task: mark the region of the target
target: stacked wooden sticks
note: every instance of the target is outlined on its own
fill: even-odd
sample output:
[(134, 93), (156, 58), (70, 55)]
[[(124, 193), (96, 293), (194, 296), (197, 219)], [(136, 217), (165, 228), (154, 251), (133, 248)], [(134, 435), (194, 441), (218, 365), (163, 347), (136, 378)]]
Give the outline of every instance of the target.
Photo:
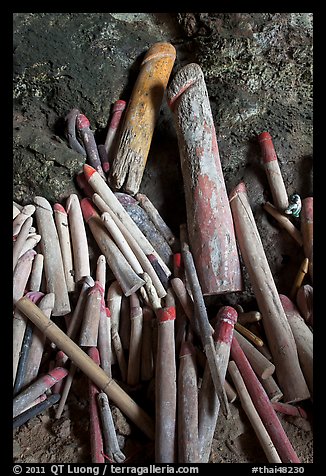
[[(111, 377), (111, 361), (118, 363), (122, 381), (134, 388), (139, 385), (141, 374), (151, 376), (153, 361), (151, 339), (142, 346), (142, 334), (151, 336), (150, 300), (154, 295), (160, 308), (162, 299), (167, 294), (157, 272), (159, 268), (161, 277), (166, 272), (166, 282), (171, 272), (151, 244), (132, 220), (101, 177), (100, 185), (95, 186), (97, 191), (105, 190), (122, 217), (122, 222), (105, 201), (98, 194), (106, 208), (102, 220), (87, 197), (80, 201), (74, 194), (69, 197), (65, 208), (57, 203), (53, 207), (42, 197), (35, 197), (31, 212), (35, 212), (40, 238), (40, 254), (31, 249), (25, 253), (15, 266), (14, 281), (14, 302), (15, 306), (14, 325), (14, 374), (15, 395), (25, 388), (38, 377), (46, 336), (50, 328), (60, 330), (49, 320), (51, 316), (65, 316), (68, 349), (54, 338), (52, 342), (58, 349), (55, 364), (59, 370), (67, 365), (68, 357), (72, 362), (64, 386), (55, 384), (56, 391), (62, 393), (56, 416), (61, 416), (77, 365), (76, 360), (71, 358), (70, 347), (78, 338), (79, 347), (77, 351), (83, 362), (87, 356), (81, 349), (99, 349), (102, 372), (100, 376), (104, 381), (100, 388), (122, 409), (109, 386), (122, 395), (131, 411), (126, 411), (149, 437), (153, 438), (153, 425), (151, 420), (132, 400), (127, 398), (122, 389), (114, 384)], [(49, 306), (41, 304), (52, 296), (52, 307), (47, 314), (47, 324), (45, 329), (27, 325), (26, 317), (19, 310), (17, 302), (25, 294), (25, 300), (37, 302), (43, 298), (37, 309), (43, 310), (42, 318)], [(95, 280), (90, 275), (90, 263), (87, 239), (87, 224), (103, 254), (98, 257)], [(124, 336), (124, 344), (128, 341), (129, 357), (127, 361), (119, 332), (121, 308), (123, 299), (130, 303), (130, 315), (124, 313), (125, 327), (129, 325), (130, 335)], [(107, 307), (105, 303), (106, 271), (107, 263), (116, 280), (109, 285), (107, 296)], [(33, 373), (27, 375), (20, 364), (28, 359), (23, 352), (25, 346), (32, 364)], [(22, 241), (24, 236), (29, 239), (24, 226), (23, 232), (14, 243), (15, 249)], [(41, 257), (35, 272), (29, 255)], [(26, 331), (30, 326), (32, 344), (24, 343)], [(143, 309), (139, 303), (139, 299), (148, 306), (144, 312), (147, 317), (143, 326)], [(102, 397), (100, 411), (108, 413), (108, 406)], [(94, 169), (85, 167), (85, 172), (91, 170), (88, 178), (98, 183), (93, 175)], [(22, 384), (18, 387), (16, 373), (21, 367), (19, 380)], [(41, 290), (45, 292), (24, 293), (32, 289)], [(108, 418), (103, 418), (103, 426), (107, 429)], [(19, 216), (15, 205), (15, 226)], [(97, 454), (92, 456), (97, 460), (104, 457)], [(112, 423), (108, 443), (112, 440)], [(30, 218), (27, 223), (28, 230), (32, 223)], [(38, 345), (32, 345), (35, 337)], [(105, 454), (111, 454), (107, 447)], [(35, 286), (36, 275), (39, 281)], [(26, 265), (23, 270), (21, 262)], [(142, 286), (142, 291), (136, 294)], [(117, 458), (121, 460), (121, 453)]]
[[(288, 303), (283, 306), (270, 269), (250, 205), (244, 182), (238, 184), (229, 196), (229, 202), (225, 199), (226, 193), (213, 120), (203, 73), (199, 65), (193, 63), (185, 66), (176, 73), (167, 91), (169, 105), (173, 113), (178, 140), (184, 184), (187, 213), (190, 249), (193, 253), (201, 290), (199, 296), (234, 292), (241, 290), (241, 277), (239, 271), (239, 261), (234, 243), (236, 238), (243, 263), (246, 267), (262, 318), (263, 327), (269, 349), (267, 353), (263, 342), (238, 324), (236, 329), (254, 340), (255, 344), (264, 348), (264, 354), (272, 357), (274, 369), (268, 365), (260, 375), (260, 380), (266, 380), (264, 389), (252, 368), (259, 374), (262, 369), (256, 360), (251, 353), (251, 346), (243, 338), (243, 344), (250, 356), (250, 363), (240, 346), (236, 334), (232, 339), (230, 372), (245, 408), (249, 413), (249, 399), (253, 400), (253, 409), (258, 412), (254, 419), (259, 415), (261, 422), (255, 429), (263, 428), (264, 436), (259, 432), (266, 454), (270, 461), (294, 462), (298, 459), (281, 426), (266, 392), (273, 398), (281, 398), (271, 374), (275, 370), (282, 397), (287, 404), (309, 399), (311, 395), (311, 374), (307, 373), (306, 366), (312, 371), (312, 335), (310, 329), (299, 320)], [(271, 136), (263, 132), (258, 138), (261, 148), (263, 165), (266, 172), (274, 203), (268, 207), (295, 239), (304, 249), (305, 260), (299, 271), (291, 292), (292, 297), (296, 298), (304, 277), (308, 270), (312, 281), (313, 234), (312, 230), (313, 216), (313, 197), (305, 198), (301, 219), (301, 233), (285, 215), (290, 213), (289, 202)], [(204, 302), (194, 298), (196, 294), (192, 288), (194, 301), (204, 310)], [(271, 442), (275, 447), (277, 455), (269, 453)], [(297, 217), (300, 210), (292, 206), (293, 216)], [(271, 441), (266, 446), (266, 431)], [(245, 384), (238, 378), (242, 374)], [(298, 195), (297, 205), (302, 203)], [(291, 310), (291, 325), (288, 318)], [(209, 362), (209, 354), (205, 353)]]
[[(44, 335), (56, 345), (56, 368), (64, 380), (63, 385), (53, 384), (56, 391), (54, 400), (42, 392), (35, 397), (35, 401), (26, 400), (26, 406), (19, 408), (14, 422), (26, 412), (27, 416), (35, 414), (36, 406), (41, 406), (40, 397), (47, 398), (52, 406), (60, 398), (56, 416), (61, 417), (76, 369), (81, 368), (90, 379), (90, 403), (92, 458), (94, 462), (103, 462), (106, 454), (112, 461), (121, 462), (126, 457), (118, 447), (107, 396), (118, 406), (151, 438), (155, 438), (155, 462), (203, 462), (208, 461), (222, 395), (217, 396), (207, 360), (205, 365), (204, 349), (208, 360), (207, 342), (213, 337), (220, 378), (224, 383), (232, 340), (235, 335), (256, 376), (256, 385), (273, 380), (274, 364), (259, 351), (260, 346), (252, 344), (242, 334), (233, 332), (238, 312), (232, 308), (221, 308), (211, 326), (205, 332), (206, 340), (202, 340), (203, 333), (201, 319), (208, 323), (205, 307), (200, 301), (201, 291), (193, 269), (185, 228), (181, 227), (181, 253), (174, 253), (174, 270), (162, 281), (163, 268), (157, 278), (161, 284), (157, 288), (142, 263), (151, 266), (151, 274), (156, 271), (144, 251), (134, 243), (134, 239), (106, 201), (102, 197), (108, 194), (123, 216), (127, 216), (119, 206), (120, 202), (114, 193), (107, 193), (109, 187), (89, 165), (83, 168), (85, 175), (94, 187), (93, 202), (88, 198), (76, 200), (74, 196), (67, 200), (69, 213), (65, 213), (63, 206), (54, 205), (53, 210), (60, 249), (59, 258), (49, 257), (53, 261), (69, 254), (69, 260), (63, 260), (61, 281), (67, 284), (73, 276), (73, 285), (68, 293), (71, 313), (66, 313), (66, 333), (58, 337), (54, 322), (49, 336), (49, 318), (55, 314), (50, 310), (44, 323), (35, 320), (35, 308), (29, 305), (33, 300), (46, 315), (45, 308), (40, 305), (46, 297), (60, 297), (61, 288), (45, 294), (50, 289), (51, 281), (42, 282), (42, 270), (36, 269), (40, 285), (30, 287), (29, 283), (35, 281), (31, 272), (16, 299), (15, 314), (26, 324), (26, 315), (35, 323), (33, 331), (39, 338)], [(148, 416), (143, 414), (140, 420), (126, 407), (137, 404), (130, 399), (125, 402), (126, 397), (120, 386), (111, 390), (113, 369), (119, 381), (130, 390), (131, 394), (154, 378), (156, 383), (155, 429)], [(98, 257), (94, 279), (90, 275), (89, 254), (81, 256), (85, 267), (78, 275), (74, 269), (83, 269), (79, 256), (73, 246), (81, 247), (88, 232), (88, 225), (102, 253)], [(278, 444), (261, 435), (261, 425), (256, 414), (253, 424), (265, 448), (269, 448), (266, 454), (270, 461), (281, 461), (275, 448)], [(101, 370), (100, 383), (94, 384), (94, 366), (90, 372), (83, 362), (89, 356)], [(263, 319), (260, 313), (244, 313), (239, 309), (239, 322), (246, 323)], [(44, 377), (36, 372), (29, 386), (24, 384), (16, 397), (24, 401), (24, 392)], [(231, 365), (230, 375), (247, 411), (249, 396), (244, 397)], [(110, 217), (121, 234), (110, 234), (103, 220)], [(76, 213), (71, 221), (72, 202), (80, 210), (84, 219), (75, 224)], [(71, 240), (61, 241), (59, 213)], [(47, 244), (41, 240), (42, 252), (33, 256), (43, 256), (42, 263), (48, 260)], [(133, 279), (130, 285), (123, 267), (119, 263), (129, 263)], [(106, 278), (107, 264), (114, 275), (114, 280), (108, 282)], [(19, 300), (25, 289), (34, 291), (35, 297), (28, 293), (23, 300)], [(71, 349), (73, 340), (78, 343), (78, 362), (75, 356), (76, 348)], [(52, 216), (51, 211), (45, 223), (50, 227)], [(125, 251), (122, 238), (131, 245)], [(20, 350), (16, 340), (15, 359)], [(28, 407), (33, 402), (33, 413)], [(135, 249), (139, 254), (129, 254)], [(96, 209), (96, 202), (103, 207)], [(39, 363), (43, 352), (39, 352)], [(35, 354), (29, 347), (30, 355)], [(35, 292), (36, 288), (45, 292)], [(120, 254), (126, 258), (121, 261)], [(162, 285), (167, 282), (167, 289)]]
[[(177, 396), (177, 370), (179, 366), (178, 381), (186, 383), (190, 374), (196, 376), (192, 331), (187, 323), (183, 325), (184, 332), (176, 355), (175, 342), (175, 321), (183, 318), (183, 310), (179, 307), (177, 312), (176, 297), (170, 284), (171, 272), (162, 279), (164, 268), (160, 269), (160, 286), (156, 287), (150, 276), (155, 271), (152, 260), (147, 258), (146, 249), (133, 245), (135, 235), (128, 233), (124, 236), (137, 252), (131, 263), (138, 263), (137, 273), (132, 271), (139, 281), (130, 288), (125, 281), (127, 276), (119, 266), (122, 258), (114, 256), (116, 249), (107, 245), (108, 240), (120, 244), (116, 234), (110, 235), (98, 213), (88, 198), (77, 201), (74, 196), (68, 198), (69, 212), (56, 204), (53, 208), (53, 213), (60, 213), (71, 240), (62, 242), (58, 239), (60, 254), (55, 258), (48, 254), (48, 241), (41, 239), (41, 251), (45, 262), (51, 259), (51, 264), (68, 254), (71, 258), (62, 264), (61, 289), (44, 295), (57, 297), (65, 294), (64, 286), (73, 277), (73, 291), (68, 292), (69, 311), (64, 314), (60, 310), (57, 315), (66, 317), (66, 330), (65, 334), (50, 318), (54, 312), (46, 316), (41, 307), (33, 304), (29, 292), (22, 299), (17, 296), (15, 309), (26, 320), (26, 315), (35, 326), (32, 331), (49, 339), (55, 347), (56, 358), (55, 369), (62, 378), (50, 381), (52, 386), (56, 388), (54, 395), (61, 395), (56, 414), (57, 418), (61, 416), (75, 372), (78, 367), (90, 378), (90, 403), (92, 458), (93, 462), (103, 462), (106, 454), (112, 461), (121, 462), (125, 457), (118, 447), (107, 397), (111, 400), (144, 431), (149, 438), (155, 438), (155, 461), (162, 462), (194, 461), (193, 456), (199, 461), (199, 451), (195, 440), (193, 452), (187, 449), (190, 429), (187, 425), (188, 385), (179, 383), (183, 389)], [(112, 364), (116, 364), (115, 372), (119, 380), (133, 392), (154, 378), (156, 383), (155, 422), (155, 435), (152, 420), (124, 392), (112, 379)], [(80, 254), (74, 251), (74, 246), (83, 246), (83, 239), (78, 240), (78, 234), (85, 238), (88, 223), (96, 222), (89, 227), (102, 252), (97, 261), (94, 281), (89, 274), (90, 264), (89, 256), (82, 255), (85, 267), (77, 276), (75, 263), (81, 269)], [(46, 377), (40, 371), (29, 385), (24, 382), (14, 401), (15, 417), (21, 414), (31, 403), (30, 395), (39, 399), (48, 388), (41, 384)], [(41, 222), (42, 226), (48, 226), (54, 235), (60, 228), (61, 220), (54, 221), (48, 202), (37, 197), (36, 203), (42, 203), (48, 219)], [(185, 279), (180, 267), (176, 267), (175, 274), (183, 285), (188, 302), (193, 306), (191, 294), (186, 290)], [(96, 192), (107, 191), (108, 185), (99, 177), (95, 176)], [(121, 223), (108, 203), (101, 201), (107, 205), (104, 214), (112, 214), (122, 230)], [(108, 283), (106, 279), (106, 264), (108, 264), (116, 279)], [(47, 292), (52, 281), (40, 279), (39, 288)], [(85, 165), (86, 176), (94, 181), (95, 170)], [(118, 205), (118, 200), (114, 194), (109, 195), (123, 216), (128, 217)], [(141, 265), (146, 260), (152, 268), (149, 275)], [(75, 221), (79, 207), (84, 217), (84, 221)], [(176, 409), (186, 416), (176, 422)], [(177, 432), (183, 435), (180, 449), (177, 444)], [(198, 390), (195, 376), (193, 391), (196, 400)], [(128, 302), (129, 312), (123, 311), (123, 301)], [(164, 229), (169, 231), (170, 241), (175, 238), (165, 223)], [(189, 361), (187, 349), (192, 349), (192, 357)], [(34, 299), (42, 297), (45, 293), (39, 292)], [(73, 208), (75, 212), (74, 219), (69, 218)], [(28, 277), (24, 288), (29, 289)], [(162, 282), (169, 283), (166, 291)], [(20, 353), (16, 345), (15, 356)], [(118, 266), (112, 265), (114, 258)], [(151, 257), (156, 251), (151, 249)], [(179, 351), (181, 360), (178, 366)], [(125, 262), (130, 254), (126, 253)], [(42, 236), (47, 236), (45, 229)], [(196, 413), (196, 406), (191, 409)]]

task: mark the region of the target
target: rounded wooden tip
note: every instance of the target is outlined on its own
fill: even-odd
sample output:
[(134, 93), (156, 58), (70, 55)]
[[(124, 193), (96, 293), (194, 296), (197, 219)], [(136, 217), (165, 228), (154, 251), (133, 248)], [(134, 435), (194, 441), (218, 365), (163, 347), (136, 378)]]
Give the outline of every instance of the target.
[(216, 322), (214, 331), (213, 338), (215, 342), (224, 342), (230, 344), (232, 339), (234, 326), (237, 320), (238, 313), (235, 309), (229, 306), (222, 306), (219, 310), (216, 316)]
[(53, 213), (52, 207), (47, 199), (41, 196), (35, 196), (33, 200), (34, 204), (39, 207), (49, 211), (52, 213)]
[(224, 306), (220, 308), (217, 314), (220, 320), (230, 321), (229, 322), (234, 325), (237, 321), (238, 314), (236, 310), (233, 307), (229, 306)]
[(297, 309), (295, 305), (286, 295), (280, 294), (279, 293), (279, 297), (283, 308), (285, 312), (290, 312), (297, 311)]
[(80, 115), (80, 111), (76, 108), (71, 109), (67, 114), (66, 113), (65, 120), (67, 120), (72, 117), (74, 116), (76, 117), (79, 113)]
[(39, 301), (45, 296), (43, 292), (35, 291), (30, 291), (32, 292), (27, 292), (24, 297), (28, 298), (29, 300), (35, 304), (36, 303)]
[(236, 197), (239, 193), (247, 193), (246, 188), (245, 182), (241, 181), (231, 192), (229, 196), (229, 201), (230, 201)]
[(309, 260), (308, 258), (304, 258), (303, 262), (302, 262), (300, 270), (304, 273), (307, 274), (309, 269)]
[(29, 205), (26, 205), (22, 208), (21, 213), (23, 213), (23, 214), (31, 216), (35, 211), (35, 206), (31, 204), (27, 204)]
[(153, 45), (150, 48), (147, 52), (142, 62), (141, 66), (142, 66), (150, 61), (158, 59), (165, 57), (169, 57), (174, 61), (176, 57), (176, 50), (174, 46), (170, 43), (166, 42), (158, 42)]
[(66, 215), (67, 215), (67, 213), (65, 209), (61, 204), (57, 203), (53, 206), (54, 211), (57, 211), (62, 213)]
[(298, 293), (300, 292), (300, 294), (303, 293), (307, 295), (312, 294), (313, 294), (313, 288), (310, 284), (307, 284), (303, 285), (299, 288)]
[(313, 197), (308, 197), (302, 200), (301, 218), (301, 221), (305, 223), (313, 223)]
[(106, 263), (106, 258), (102, 253), (98, 258), (97, 260), (97, 264), (104, 263)]
[(62, 350), (59, 350), (56, 355), (56, 361), (58, 362), (64, 358), (65, 358), (65, 354), (66, 355)]
[(190, 88), (198, 81), (204, 81), (204, 75), (202, 70), (200, 66), (196, 63), (189, 63), (181, 68), (174, 76), (168, 88), (167, 93), (167, 100), (169, 107), (173, 110), (177, 99)]
[(66, 211), (68, 215), (69, 215), (72, 206), (78, 207), (79, 205), (79, 199), (77, 194), (73, 193), (71, 194), (70, 194), (66, 201)]
[(112, 110), (113, 113), (117, 112), (122, 111), (125, 109), (126, 105), (126, 101), (122, 100), (117, 100), (114, 104)]
[(90, 123), (86, 116), (83, 114), (78, 114), (76, 118), (76, 127), (78, 130), (82, 130), (82, 129), (90, 127)]
[(80, 204), (83, 216), (86, 222), (86, 223), (92, 218), (98, 215), (94, 207), (93, 206), (92, 202), (89, 198), (85, 198), (80, 201)]
[(96, 174), (96, 169), (91, 166), (87, 164), (84, 164), (83, 169), (84, 175), (87, 181), (87, 183), (95, 172)]

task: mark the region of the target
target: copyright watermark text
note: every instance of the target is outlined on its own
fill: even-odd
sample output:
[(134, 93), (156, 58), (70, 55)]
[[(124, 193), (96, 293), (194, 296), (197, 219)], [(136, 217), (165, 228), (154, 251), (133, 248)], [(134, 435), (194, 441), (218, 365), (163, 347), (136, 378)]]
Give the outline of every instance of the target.
[(92, 465), (78, 465), (66, 463), (67, 464), (27, 465), (23, 465), (15, 464), (13, 467), (13, 475), (34, 475), (39, 474), (59, 476), (76, 474), (85, 475), (103, 476), (111, 474), (136, 474), (137, 476), (141, 476), (145, 474), (199, 474), (199, 470), (198, 466), (166, 465), (160, 465), (151, 464), (147, 466), (133, 466), (108, 464)]

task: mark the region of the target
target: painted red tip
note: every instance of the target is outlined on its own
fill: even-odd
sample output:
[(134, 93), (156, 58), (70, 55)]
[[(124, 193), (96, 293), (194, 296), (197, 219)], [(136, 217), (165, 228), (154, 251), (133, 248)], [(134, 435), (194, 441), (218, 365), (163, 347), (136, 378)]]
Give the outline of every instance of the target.
[(118, 100), (114, 103), (112, 111), (114, 113), (119, 111), (123, 111), (125, 109), (126, 105), (126, 101), (122, 100)]
[(104, 172), (105, 173), (107, 174), (109, 172), (110, 168), (110, 164), (109, 162), (105, 162), (102, 164), (102, 168)]
[(53, 206), (54, 211), (58, 211), (66, 215), (67, 213), (65, 209), (61, 204), (57, 203)]
[(267, 132), (262, 132), (262, 133), (258, 135), (258, 141), (259, 143), (263, 142), (267, 140), (267, 141), (272, 139), (270, 134)]
[(57, 367), (55, 368), (49, 372), (48, 373), (45, 377), (45, 378), (47, 381), (49, 377), (52, 379), (56, 380), (58, 382), (68, 375), (68, 369), (61, 367)]
[(233, 333), (234, 326), (237, 320), (238, 313), (235, 309), (229, 306), (222, 306), (218, 312), (215, 319), (216, 323), (213, 337), (215, 342), (224, 342), (228, 344), (231, 344)]
[(66, 355), (62, 350), (59, 350), (56, 355), (55, 361), (56, 359), (56, 365), (59, 366), (60, 366), (65, 359)]
[(96, 169), (91, 166), (87, 164), (84, 164), (83, 169), (84, 175), (87, 181), (87, 183), (95, 172), (96, 174)]
[(277, 156), (274, 147), (271, 136), (268, 132), (262, 132), (258, 137), (258, 141), (260, 145), (262, 155), (262, 159), (263, 163), (266, 163), (277, 160)]
[(173, 306), (168, 307), (162, 308), (157, 311), (157, 317), (159, 322), (164, 322), (170, 320), (175, 320), (176, 318), (176, 308)]
[(80, 204), (84, 219), (85, 219), (86, 223), (92, 218), (96, 216), (98, 216), (98, 214), (95, 209), (93, 205), (91, 200), (89, 198), (85, 198), (80, 201)]
[(230, 201), (234, 198), (240, 193), (247, 193), (246, 188), (245, 182), (241, 181), (231, 192), (229, 196), (229, 201)]
[(78, 114), (76, 120), (76, 128), (79, 130), (81, 130), (85, 128), (89, 128), (90, 127), (90, 123), (86, 116), (83, 114)]
[(194, 347), (191, 342), (185, 341), (183, 342), (182, 342), (180, 350), (179, 355), (180, 358), (187, 355), (190, 355), (194, 354), (195, 350)]
[(295, 305), (286, 295), (280, 294), (279, 293), (280, 300), (283, 308), (285, 312), (291, 312), (295, 311), (298, 312), (298, 311)]
[(27, 292), (24, 297), (26, 297), (35, 304), (39, 302), (45, 295), (43, 292), (35, 291), (29, 291), (31, 292)]
[(233, 307), (229, 306), (222, 306), (219, 310), (217, 314), (217, 315), (220, 320), (227, 321), (234, 325), (237, 321), (238, 314), (236, 310)]
[(313, 223), (313, 197), (308, 197), (302, 200), (301, 220), (302, 222), (309, 223)]
[(111, 318), (111, 314), (109, 308), (107, 307), (105, 307), (106, 313), (107, 318)]
[(182, 264), (182, 257), (181, 253), (176, 253), (174, 254), (173, 255), (173, 272), (175, 277), (177, 277), (179, 275)]

